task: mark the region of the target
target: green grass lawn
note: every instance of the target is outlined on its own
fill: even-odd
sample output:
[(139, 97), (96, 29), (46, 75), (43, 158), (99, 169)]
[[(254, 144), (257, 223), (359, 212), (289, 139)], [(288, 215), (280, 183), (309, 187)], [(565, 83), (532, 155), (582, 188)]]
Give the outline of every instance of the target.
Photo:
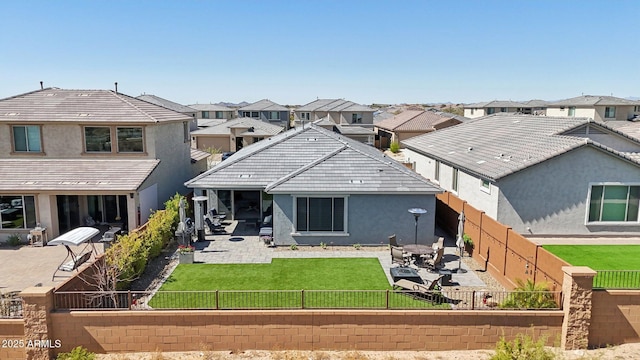
[(574, 266), (588, 266), (595, 270), (640, 270), (640, 245), (545, 245), (542, 247)]
[[(377, 258), (307, 258), (305, 259), (273, 259), (272, 264), (183, 264), (178, 266), (152, 299), (150, 305), (155, 308), (299, 308), (304, 304), (304, 308), (386, 308), (386, 293), (391, 287)], [(391, 292), (388, 297), (390, 306), (411, 308), (433, 307), (434, 304)], [(220, 290), (219, 294), (215, 294), (214, 290)], [(324, 290), (319, 293), (312, 290)], [(448, 307), (447, 303), (439, 306)]]

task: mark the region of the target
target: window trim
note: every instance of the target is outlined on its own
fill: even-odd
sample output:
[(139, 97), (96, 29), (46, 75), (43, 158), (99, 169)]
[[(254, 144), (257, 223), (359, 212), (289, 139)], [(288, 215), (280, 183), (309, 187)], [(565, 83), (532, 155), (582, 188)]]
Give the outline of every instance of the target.
[[(293, 209), (292, 224), (292, 236), (349, 236), (348, 227), (348, 195), (333, 195), (329, 194), (325, 195), (298, 194), (296, 195), (292, 195), (292, 205)], [(339, 231), (308, 231), (310, 230), (300, 231), (297, 229), (298, 215), (298, 198), (307, 198), (307, 208), (308, 210), (308, 202), (310, 198), (320, 198), (324, 199), (328, 198), (332, 199), (332, 212), (331, 217), (333, 218), (333, 199), (338, 198), (343, 199), (343, 230)], [(307, 229), (308, 227), (308, 217), (307, 219)], [(332, 229), (333, 227), (333, 220), (332, 221)], [(307, 210), (307, 217), (309, 213)]]
[[(115, 126), (115, 131), (116, 145), (115, 152), (118, 154), (144, 154), (146, 153), (145, 132), (145, 127), (143, 126)], [(141, 130), (142, 150), (140, 151), (120, 151), (120, 144), (118, 136), (118, 129), (129, 129), (131, 128), (138, 128)], [(112, 145), (112, 151), (114, 150)]]
[(202, 113), (202, 117), (200, 118), (205, 119), (210, 119), (210, 111), (204, 111), (204, 110), (200, 113)]
[(441, 163), (439, 160), (435, 160), (434, 173), (434, 181), (438, 183), (440, 182), (440, 175), (441, 167)]
[[(607, 186), (617, 186), (636, 187), (640, 187), (640, 183), (634, 182), (625, 183), (615, 182), (594, 182), (587, 185), (589, 186), (586, 200), (585, 213), (585, 225), (604, 225), (627, 226), (637, 226), (640, 222), (640, 210), (637, 217), (635, 221), (604, 221), (600, 220), (594, 221), (589, 221), (590, 212), (591, 206), (591, 196), (593, 187), (598, 186), (603, 186), (603, 192), (602, 197), (604, 197), (604, 188)], [(602, 217), (602, 209), (603, 201), (601, 201), (599, 219), (603, 218)], [(626, 205), (628, 210), (629, 203), (629, 199), (628, 194), (627, 199)], [(629, 190), (628, 189), (626, 193), (629, 194)], [(626, 218), (626, 212), (625, 215)]]
[[(42, 125), (38, 124), (36, 125), (30, 124), (32, 125), (26, 124), (15, 124), (11, 126), (10, 135), (11, 139), (12, 153), (21, 154), (44, 154), (44, 146), (42, 134)], [(40, 150), (38, 151), (32, 151), (28, 150), (24, 151), (16, 149), (16, 145), (15, 130), (13, 130), (17, 127), (21, 127), (25, 129), (25, 134), (27, 138), (26, 143), (27, 148), (29, 148), (28, 133), (27, 128), (33, 127), (38, 129), (38, 133)]]
[(306, 121), (310, 120), (310, 112), (300, 112), (300, 119), (303, 120), (308, 120)]
[[(83, 146), (83, 150), (85, 154), (112, 154), (114, 151), (113, 131), (113, 127), (111, 126), (103, 126), (99, 125), (93, 126), (84, 125), (86, 126), (82, 126)], [(87, 146), (87, 141), (86, 132), (87, 128), (105, 128), (109, 129), (109, 140), (111, 147), (110, 151), (88, 151)]]
[(485, 179), (480, 179), (480, 190), (488, 194), (491, 194), (491, 183), (489, 180)]
[[(0, 196), (13, 197), (19, 197), (21, 200), (23, 224), (23, 227), (10, 227), (4, 228), (2, 225), (2, 216), (0, 213), (0, 231), (8, 231), (29, 229), (33, 228), (29, 226), (28, 221), (31, 220), (34, 227), (37, 226), (38, 220), (38, 212), (37, 197), (36, 195), (22, 194), (0, 194)], [(28, 211), (26, 204), (25, 197), (30, 197), (34, 200), (32, 201), (33, 207), (33, 219), (28, 219), (27, 215)]]
[(572, 106), (568, 107), (568, 116), (571, 117), (575, 117), (576, 106), (575, 108), (575, 106)]
[[(278, 111), (270, 111), (268, 112), (267, 113), (267, 119), (270, 120), (280, 120), (280, 112)], [(274, 119), (274, 115), (275, 113), (276, 117)]]
[[(616, 117), (616, 106), (606, 106), (605, 109), (604, 114), (604, 118), (609, 119), (615, 119)], [(612, 115), (612, 116), (608, 116), (608, 115)], [(612, 111), (612, 114), (611, 113)]]
[(224, 115), (224, 111), (215, 111), (214, 115), (215, 119), (224, 119), (225, 117)]
[(457, 193), (458, 193), (459, 185), (459, 171), (457, 168), (453, 168), (452, 166), (452, 180), (451, 184), (452, 192)]
[(362, 124), (363, 117), (363, 113), (352, 113), (352, 124)]

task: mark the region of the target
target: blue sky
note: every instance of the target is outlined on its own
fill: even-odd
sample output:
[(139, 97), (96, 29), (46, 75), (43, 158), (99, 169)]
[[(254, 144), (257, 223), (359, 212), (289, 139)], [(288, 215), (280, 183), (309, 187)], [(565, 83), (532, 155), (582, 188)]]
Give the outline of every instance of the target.
[(6, 1), (1, 4), (0, 39), (0, 98), (38, 89), (40, 80), (49, 86), (72, 89), (111, 89), (116, 81), (121, 92), (134, 96), (144, 93), (153, 94), (184, 104), (194, 103), (256, 101), (266, 97), (280, 104), (305, 104), (318, 98), (342, 98), (363, 104), (390, 103), (476, 102), (498, 99), (524, 100), (535, 99), (555, 100), (582, 95), (640, 96), (640, 1), (519, 1), (292, 1), (132, 1), (27, 1)]

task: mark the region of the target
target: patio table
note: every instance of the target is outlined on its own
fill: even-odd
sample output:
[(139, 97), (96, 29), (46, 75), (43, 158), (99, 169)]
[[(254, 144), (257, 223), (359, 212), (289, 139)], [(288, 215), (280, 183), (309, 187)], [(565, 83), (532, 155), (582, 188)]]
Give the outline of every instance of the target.
[(410, 244), (401, 246), (404, 252), (410, 253), (412, 257), (414, 257), (417, 266), (422, 266), (423, 262), (423, 255), (430, 255), (434, 253), (434, 251), (432, 247), (428, 245), (418, 244)]

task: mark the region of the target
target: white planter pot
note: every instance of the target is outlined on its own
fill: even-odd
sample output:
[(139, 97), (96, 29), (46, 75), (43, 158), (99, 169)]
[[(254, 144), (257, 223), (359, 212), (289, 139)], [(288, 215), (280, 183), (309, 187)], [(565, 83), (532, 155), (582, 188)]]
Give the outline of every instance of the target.
[(194, 252), (189, 252), (187, 253), (179, 253), (179, 263), (182, 264), (193, 264), (194, 260)]

